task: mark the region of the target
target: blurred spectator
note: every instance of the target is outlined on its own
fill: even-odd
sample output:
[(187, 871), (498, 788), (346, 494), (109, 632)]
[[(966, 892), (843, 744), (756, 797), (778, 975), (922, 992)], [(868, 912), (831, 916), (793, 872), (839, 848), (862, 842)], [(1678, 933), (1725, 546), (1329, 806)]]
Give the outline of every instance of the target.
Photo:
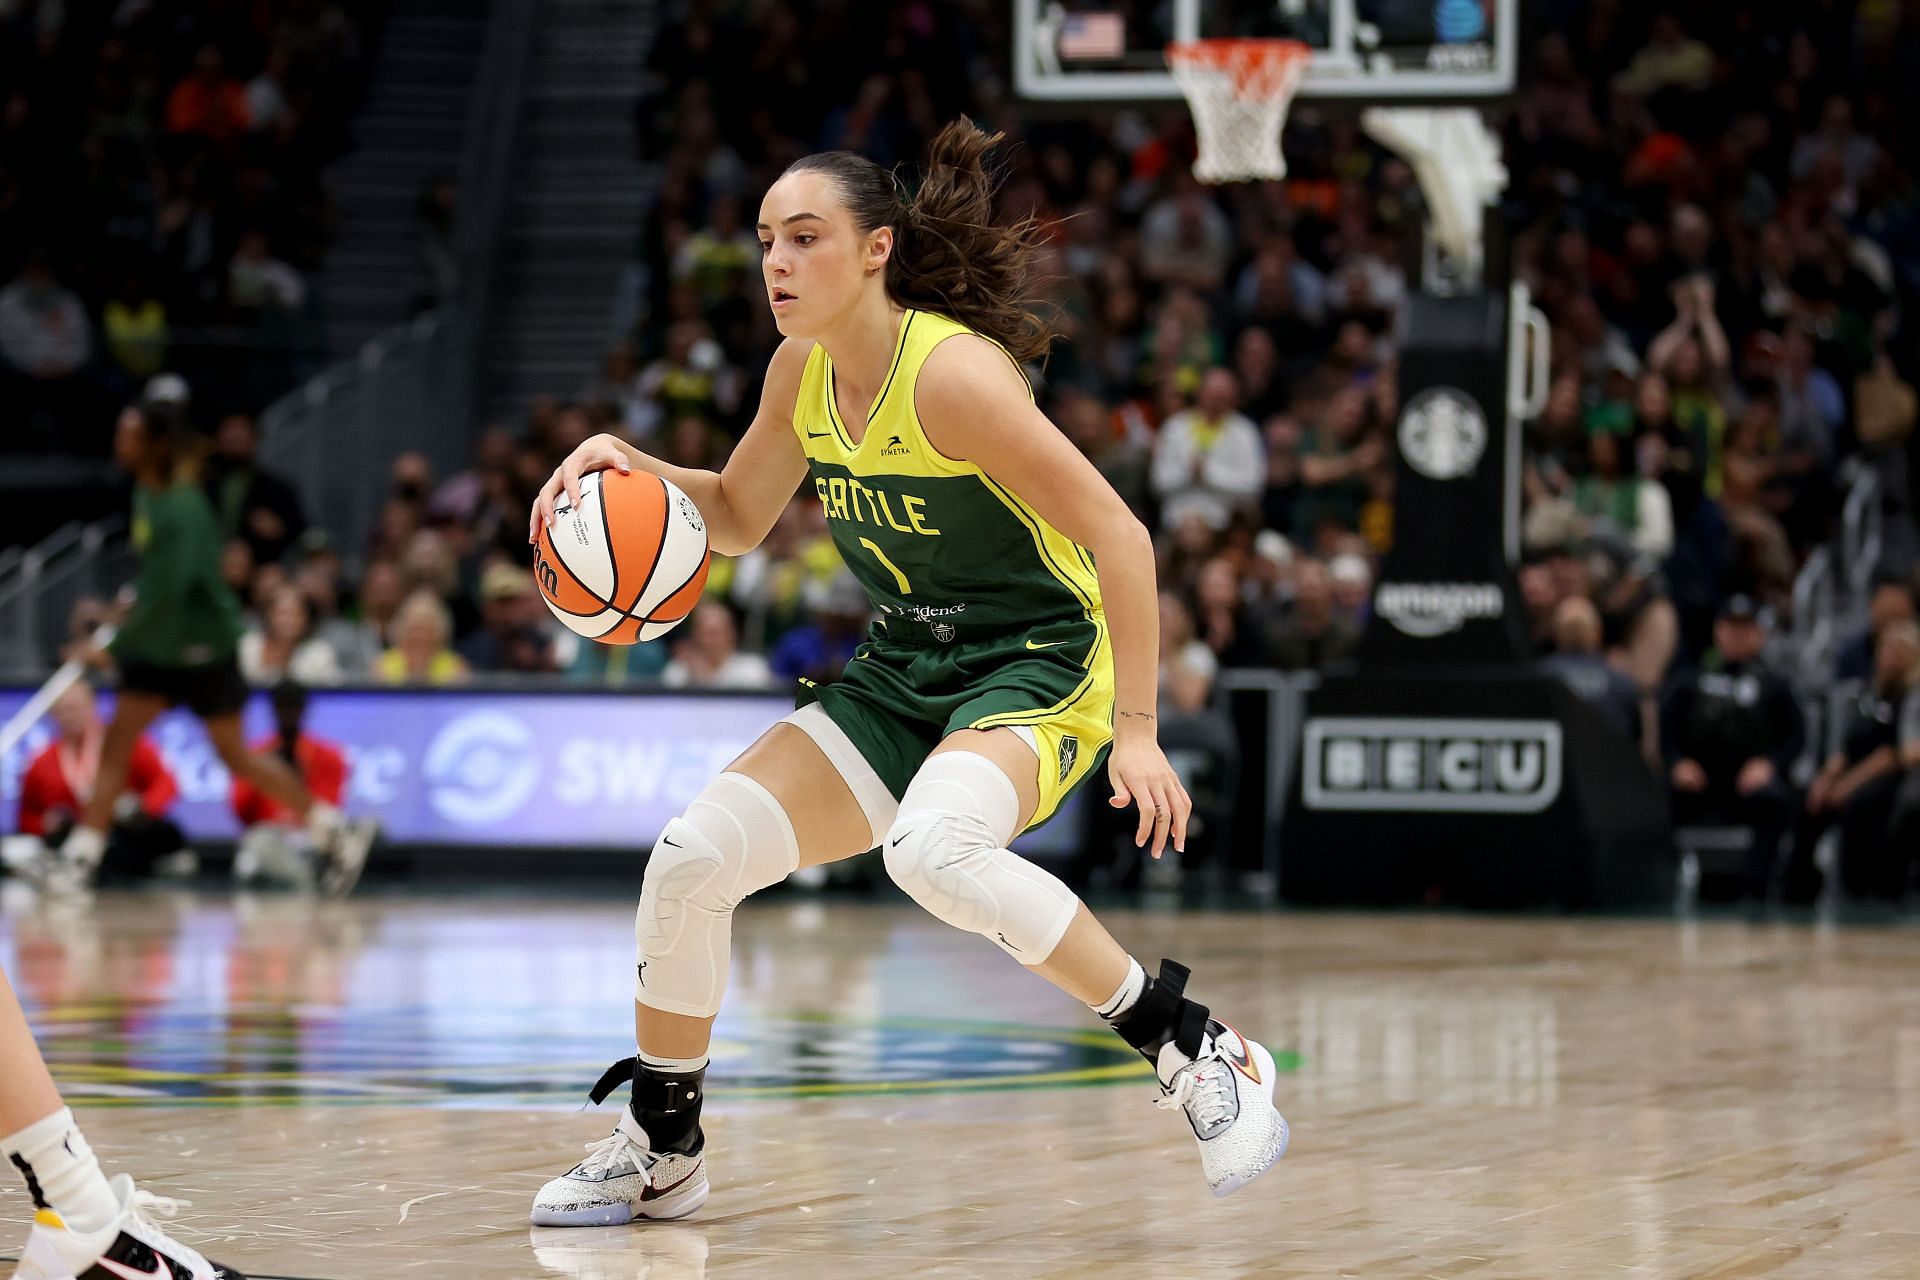
[(1149, 280), (1162, 285), (1183, 285), (1208, 292), (1220, 287), (1234, 250), (1231, 224), (1206, 192), (1181, 166), (1173, 171), (1173, 191), (1146, 210), (1141, 220), (1140, 243), (1142, 274)]
[(1626, 69), (1615, 78), (1615, 88), (1644, 98), (1664, 89), (1695, 91), (1706, 89), (1713, 73), (1714, 61), (1712, 50), (1703, 42), (1688, 36), (1674, 15), (1659, 12), (1651, 18), (1651, 40), (1635, 54)]
[(1169, 851), (1162, 865), (1148, 869), (1148, 875), (1171, 884), (1183, 857), (1199, 861), (1201, 853), (1223, 873), (1240, 760), (1239, 746), (1233, 723), (1215, 702), (1214, 682), (1220, 667), (1213, 648), (1195, 635), (1194, 619), (1177, 592), (1160, 592), (1160, 656), (1157, 736), (1170, 762), (1194, 800), (1187, 854)]
[(1714, 630), (1715, 648), (1696, 674), (1675, 684), (1663, 710), (1663, 756), (1669, 765), (1676, 825), (1727, 824), (1745, 828), (1750, 833), (1743, 895), (1752, 900), (1764, 899), (1776, 863), (1780, 840), (1792, 821), (1794, 802), (1787, 778), (1804, 745), (1804, 722), (1800, 708), (1786, 682), (1760, 660), (1766, 634), (1757, 604), (1748, 597), (1732, 597), (1722, 609)]
[(1367, 431), (1368, 402), (1364, 389), (1346, 386), (1321, 403), (1316, 426), (1302, 436), (1301, 492), (1294, 504), (1293, 540), (1318, 552), (1330, 551), (1329, 536), (1359, 529), (1360, 514), (1370, 495), (1365, 473), (1383, 463), (1388, 455), (1383, 440)]
[[(20, 778), (18, 830), (40, 838), (47, 849), (57, 849), (77, 820), (92, 790), (105, 733), (93, 688), (83, 680), (69, 687), (49, 709), (58, 735), (26, 768)], [(187, 850), (184, 835), (167, 816), (179, 794), (179, 787), (151, 739), (143, 733), (132, 745), (125, 792), (115, 803), (102, 874), (144, 876), (159, 870), (186, 870), (177, 856)]]
[[(242, 882), (260, 880), (310, 887), (316, 879), (315, 855), (305, 825), (295, 813), (237, 776), (231, 784), (230, 807), (243, 832), (235, 858), (234, 877)], [(278, 756), (297, 772), (316, 801), (338, 807), (343, 805), (349, 773), (348, 760), (339, 745), (305, 731), (304, 722), (308, 705), (308, 691), (296, 681), (282, 680), (274, 684), (269, 695), (276, 730), (249, 743), (253, 750)]]
[(1179, 714), (1194, 714), (1205, 708), (1211, 700), (1213, 683), (1219, 669), (1219, 661), (1213, 649), (1196, 635), (1193, 615), (1177, 592), (1163, 589), (1160, 593), (1159, 627), (1160, 643), (1159, 689), (1160, 711), (1163, 717)]
[(229, 267), (226, 300), (238, 311), (249, 314), (272, 312), (291, 314), (302, 311), (307, 302), (307, 286), (299, 271), (289, 263), (273, 254), (267, 234), (257, 228), (242, 233)]
[(672, 279), (692, 283), (703, 314), (713, 318), (730, 301), (737, 298), (749, 281), (758, 284), (758, 267), (761, 251), (757, 237), (741, 220), (739, 199), (722, 193), (710, 202), (707, 224), (687, 237), (671, 263)]
[(1323, 670), (1329, 665), (1351, 657), (1358, 645), (1358, 634), (1351, 624), (1339, 617), (1335, 609), (1332, 585), (1326, 565), (1316, 558), (1302, 557), (1294, 561), (1294, 593), (1291, 611), (1267, 638), (1266, 651), (1270, 664), (1284, 671)]
[(844, 571), (823, 584), (809, 584), (806, 602), (813, 615), (810, 620), (785, 633), (769, 655), (770, 666), (784, 680), (808, 679), (820, 684), (836, 681), (864, 638), (871, 615), (871, 603), (863, 587), (849, 572)]
[(1339, 618), (1358, 632), (1363, 629), (1371, 600), (1372, 572), (1365, 556), (1352, 552), (1344, 552), (1333, 557), (1327, 567), (1335, 611)]
[(251, 413), (232, 412), (221, 418), (215, 437), (215, 447), (205, 467), (205, 488), (225, 535), (245, 541), (256, 564), (276, 563), (307, 528), (298, 493), (286, 479), (258, 465), (259, 425)]
[(543, 625), (549, 615), (539, 598), (532, 576), (526, 569), (495, 560), (484, 568), (479, 589), (481, 626), (460, 645), (459, 653), (470, 670), (481, 672), (551, 673), (557, 670), (554, 646)]
[(1280, 534), (1298, 529), (1298, 509), (1303, 489), (1299, 425), (1290, 414), (1277, 414), (1267, 419), (1264, 428), (1267, 464), (1265, 482), (1260, 501), (1261, 519), (1267, 528)]
[(1065, 435), (1076, 445), (1135, 513), (1144, 516), (1149, 510), (1150, 454), (1135, 441), (1117, 431), (1111, 415), (1097, 397), (1082, 388), (1067, 386), (1058, 391), (1051, 414)]
[(342, 614), (343, 578), (339, 557), (326, 546), (313, 546), (305, 552), (295, 572), (295, 583), (305, 598), (313, 621), (312, 636), (332, 653), (334, 664), (343, 680), (364, 678), (384, 647), (375, 628)]
[(1251, 503), (1261, 490), (1265, 474), (1260, 434), (1253, 422), (1237, 411), (1239, 390), (1232, 371), (1215, 367), (1203, 377), (1196, 407), (1171, 416), (1161, 427), (1153, 454), (1151, 477), (1153, 489), (1160, 501), (1163, 524), (1171, 528), (1196, 518), (1215, 530), (1224, 529), (1238, 506)]
[(1871, 685), (1852, 701), (1841, 726), (1841, 747), (1825, 760), (1808, 789), (1782, 884), (1782, 893), (1789, 901), (1812, 901), (1820, 887), (1813, 849), (1820, 836), (1835, 825), (1840, 825), (1840, 876), (1848, 894), (1856, 898), (1883, 896), (1891, 889), (1896, 898), (1905, 885), (1892, 883), (1886, 854), (1889, 822), (1905, 773), (1898, 751), (1902, 705), (1920, 677), (1920, 626), (1909, 619), (1889, 622), (1879, 635)]
[(292, 52), (284, 47), (276, 47), (269, 51), (260, 71), (246, 84), (244, 91), (244, 114), (248, 127), (255, 132), (275, 132), (298, 124), (298, 116), (290, 101), (290, 87), (295, 64)]
[(1225, 556), (1214, 556), (1202, 565), (1196, 579), (1193, 593), (1194, 615), (1189, 625), (1222, 666), (1258, 666), (1264, 658), (1262, 639), (1243, 599), (1238, 572), (1233, 561)]
[(738, 646), (738, 627), (731, 611), (723, 602), (709, 599), (697, 605), (684, 625), (687, 634), (672, 646), (673, 656), (660, 675), (663, 684), (670, 688), (696, 688), (762, 690), (774, 687), (774, 674), (766, 659), (758, 654), (741, 652)]
[(177, 84), (167, 99), (166, 126), (170, 133), (202, 135), (220, 144), (231, 142), (246, 129), (248, 122), (248, 97), (245, 86), (226, 74), (224, 57), (218, 45), (210, 43), (201, 47), (195, 57), (192, 71)]
[(1876, 577), (1869, 603), (1867, 624), (1863, 630), (1848, 638), (1840, 647), (1835, 659), (1835, 677), (1842, 680), (1866, 680), (1878, 669), (1875, 657), (1880, 638), (1887, 628), (1897, 623), (1920, 621), (1920, 611), (1912, 588), (1903, 575), (1883, 573)]
[(275, 589), (267, 601), (261, 620), (246, 630), (239, 639), (238, 658), (242, 673), (249, 684), (261, 688), (285, 678), (307, 685), (339, 683), (344, 675), (335, 651), (312, 633), (308, 599), (298, 586), (287, 584)]
[(1603, 655), (1601, 618), (1595, 606), (1583, 596), (1563, 600), (1553, 614), (1554, 651), (1541, 661), (1544, 669), (1560, 680), (1618, 730), (1624, 741), (1638, 745), (1642, 734), (1640, 696), (1634, 682), (1608, 663)]
[(1597, 431), (1588, 437), (1588, 474), (1573, 485), (1573, 506), (1593, 530), (1626, 538), (1639, 551), (1653, 557), (1664, 557), (1673, 546), (1673, 516), (1668, 494), (1662, 486), (1626, 469), (1627, 460), (1622, 458), (1622, 439), (1608, 431)]
[(428, 590), (416, 590), (404, 600), (393, 621), (393, 644), (376, 662), (373, 673), (379, 683), (413, 685), (443, 685), (464, 682), (470, 674), (466, 662), (450, 648), (453, 630), (450, 612), (437, 596)]
[(638, 414), (646, 420), (634, 429), (643, 436), (660, 430), (665, 423), (689, 417), (718, 421), (730, 417), (740, 406), (740, 380), (736, 371), (728, 366), (723, 350), (700, 321), (690, 320), (675, 324), (668, 334), (665, 352), (641, 371), (636, 388), (642, 403), (658, 406), (653, 414)]
[(161, 372), (165, 367), (170, 336), (166, 306), (149, 289), (145, 274), (131, 269), (125, 275), (120, 292), (106, 303), (102, 313), (103, 344), (117, 369), (129, 379), (142, 382)]
[(658, 410), (642, 388), (631, 343), (622, 341), (607, 349), (598, 377), (583, 390), (582, 399), (590, 404), (604, 405), (611, 410), (618, 424), (614, 433), (636, 439), (641, 438), (657, 424)]
[(362, 634), (360, 643), (372, 645), (374, 657), (368, 664), (369, 671), (381, 652), (392, 646), (395, 641), (394, 624), (408, 591), (405, 575), (393, 560), (376, 560), (368, 564), (361, 582), (357, 600), (358, 611), (357, 624)]
[(841, 557), (825, 530), (819, 503), (808, 495), (791, 500), (761, 545), (734, 561), (733, 575), (727, 587), (727, 599), (742, 614), (742, 641), (756, 651), (770, 650), (783, 634), (804, 622), (811, 591), (843, 573)]
[(47, 253), (38, 250), (28, 255), (17, 277), (0, 290), (0, 392), (17, 405), (17, 411), (39, 438), (36, 442), (23, 439), (0, 440), (0, 449), (12, 451), (58, 442), (60, 422), (74, 420), (86, 402), (79, 375), (92, 354), (92, 331), (81, 298), (57, 282)]
[(1911, 887), (1916, 860), (1920, 860), (1920, 678), (1916, 680), (1903, 702), (1899, 725), (1898, 760), (1902, 778), (1887, 825), (1877, 865), (1864, 872), (1865, 888), (1893, 900), (1903, 899)]

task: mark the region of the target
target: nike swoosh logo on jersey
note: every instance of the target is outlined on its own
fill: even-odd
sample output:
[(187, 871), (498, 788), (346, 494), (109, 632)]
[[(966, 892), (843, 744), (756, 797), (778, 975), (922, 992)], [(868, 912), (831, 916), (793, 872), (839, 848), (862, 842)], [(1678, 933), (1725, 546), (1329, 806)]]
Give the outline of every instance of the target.
[(816, 433), (809, 431), (806, 438), (813, 439), (828, 438), (831, 433)]
[(109, 1271), (125, 1280), (178, 1280), (178, 1274), (170, 1262), (156, 1253), (154, 1269), (150, 1270), (134, 1270), (120, 1263), (104, 1257), (99, 1259), (96, 1265)]
[(1037, 644), (1030, 639), (1026, 641), (1026, 648), (1030, 650), (1040, 650), (1058, 646), (1067, 643), (1066, 641), (1060, 641), (1050, 642), (1043, 644)]
[(1242, 1046), (1241, 1052), (1236, 1054), (1221, 1044), (1222, 1056), (1254, 1084), (1258, 1085), (1262, 1083), (1257, 1067), (1245, 1047), (1245, 1038), (1227, 1024), (1222, 1023), (1231, 1031)]

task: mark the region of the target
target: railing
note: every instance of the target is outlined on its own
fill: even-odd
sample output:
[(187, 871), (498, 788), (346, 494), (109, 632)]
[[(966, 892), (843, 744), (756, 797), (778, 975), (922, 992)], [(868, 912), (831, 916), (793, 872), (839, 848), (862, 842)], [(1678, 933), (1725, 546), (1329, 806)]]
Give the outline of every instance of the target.
[(69, 618), (76, 602), (87, 596), (107, 598), (132, 579), (135, 563), (123, 518), (115, 517), (89, 524), (69, 523), (38, 544), (6, 559), (0, 579), (0, 672), (10, 677), (38, 679), (55, 662), (68, 637)]
[(412, 450), (425, 454), (439, 476), (451, 475), (469, 462), (474, 429), (483, 322), (491, 302), (492, 269), (508, 202), (509, 181), (537, 0), (491, 0), (485, 42), (470, 102), (459, 169), (456, 250), (461, 269), (459, 299), (379, 334), (352, 359), (333, 366), (272, 404), (262, 418), (262, 461), (288, 474), (301, 489), (310, 520), (330, 531), (345, 558), (355, 562), (384, 502), (386, 472), (395, 456)]
[(308, 519), (330, 532), (347, 560), (355, 560), (386, 496), (386, 470), (396, 455), (412, 450), (425, 454), (439, 475), (447, 475), (465, 465), (469, 455), (471, 322), (464, 308), (451, 303), (375, 337), (353, 357), (320, 374), (271, 405), (262, 416), (261, 463), (288, 476), (300, 488)]

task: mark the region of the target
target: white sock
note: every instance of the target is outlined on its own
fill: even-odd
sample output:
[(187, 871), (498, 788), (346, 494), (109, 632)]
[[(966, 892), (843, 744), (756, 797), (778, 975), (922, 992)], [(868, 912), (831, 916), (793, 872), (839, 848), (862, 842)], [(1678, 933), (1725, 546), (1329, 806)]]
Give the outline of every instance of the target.
[(702, 1054), (692, 1058), (674, 1058), (651, 1054), (645, 1051), (638, 1051), (638, 1058), (641, 1066), (651, 1072), (662, 1074), (689, 1074), (705, 1069), (709, 1064), (709, 1055)]
[(1105, 1002), (1089, 1006), (1105, 1020), (1114, 1021), (1126, 1014), (1141, 998), (1146, 988), (1147, 979), (1144, 969), (1137, 960), (1130, 957), (1128, 971), (1118, 988)]
[(121, 1207), (69, 1108), (64, 1108), (12, 1135), (0, 1137), (0, 1154), (8, 1158), (25, 1176), (36, 1205), (53, 1209), (76, 1231), (89, 1232), (103, 1228), (117, 1216)]
[(75, 825), (67, 835), (60, 848), (61, 857), (71, 864), (89, 867), (97, 866), (102, 860), (106, 846), (106, 835), (83, 825)]

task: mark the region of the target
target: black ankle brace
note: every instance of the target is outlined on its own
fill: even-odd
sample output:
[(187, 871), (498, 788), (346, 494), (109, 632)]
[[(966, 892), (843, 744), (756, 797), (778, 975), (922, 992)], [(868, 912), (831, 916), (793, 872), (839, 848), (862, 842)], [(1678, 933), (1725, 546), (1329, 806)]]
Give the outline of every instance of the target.
[(623, 1080), (631, 1080), (632, 1088), (629, 1108), (655, 1150), (674, 1150), (690, 1153), (698, 1149), (702, 1138), (699, 1121), (704, 1092), (705, 1068), (689, 1073), (660, 1073), (647, 1068), (635, 1057), (618, 1061), (610, 1066), (588, 1094), (592, 1102), (599, 1105)]
[(1157, 1062), (1159, 1050), (1170, 1041), (1190, 1058), (1199, 1056), (1209, 1014), (1207, 1007), (1185, 998), (1184, 988), (1190, 972), (1185, 966), (1163, 957), (1158, 976), (1149, 980), (1146, 989), (1130, 1011), (1112, 1024), (1117, 1033), (1151, 1062)]

